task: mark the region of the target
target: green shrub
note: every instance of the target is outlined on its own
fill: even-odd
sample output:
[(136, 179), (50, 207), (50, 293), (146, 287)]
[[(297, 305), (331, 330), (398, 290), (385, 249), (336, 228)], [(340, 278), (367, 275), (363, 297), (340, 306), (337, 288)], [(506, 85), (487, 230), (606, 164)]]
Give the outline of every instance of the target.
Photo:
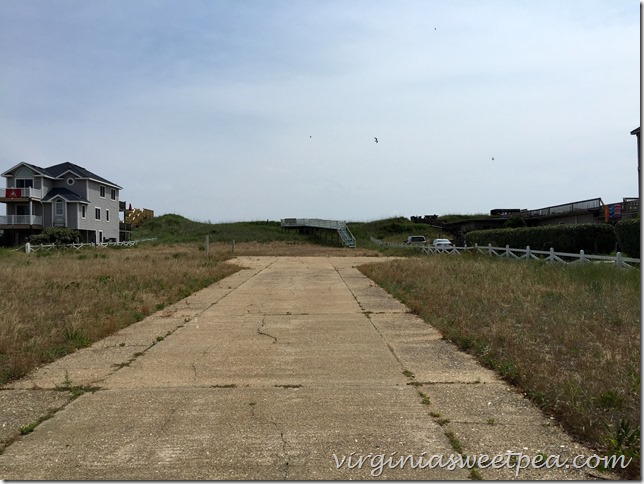
[(526, 223), (523, 217), (517, 216), (513, 216), (515, 217), (511, 217), (503, 224), (503, 228), (515, 228), (526, 227)]
[(622, 220), (615, 225), (615, 229), (620, 250), (630, 257), (640, 258), (640, 222), (639, 217), (635, 219)]
[(614, 251), (617, 239), (614, 227), (607, 224), (571, 224), (567, 225), (551, 225), (535, 227), (497, 229), (489, 230), (480, 230), (472, 231), (466, 234), (466, 245), (486, 245), (491, 244), (496, 247), (503, 247), (507, 245), (513, 248), (522, 249), (529, 245), (531, 249), (547, 251), (551, 248), (558, 252), (578, 253), (582, 249), (588, 254), (606, 254)]
[(80, 233), (76, 230), (60, 227), (49, 227), (44, 229), (42, 233), (34, 235), (30, 237), (30, 243), (35, 245), (44, 244), (52, 244), (62, 245), (76, 243), (80, 240)]

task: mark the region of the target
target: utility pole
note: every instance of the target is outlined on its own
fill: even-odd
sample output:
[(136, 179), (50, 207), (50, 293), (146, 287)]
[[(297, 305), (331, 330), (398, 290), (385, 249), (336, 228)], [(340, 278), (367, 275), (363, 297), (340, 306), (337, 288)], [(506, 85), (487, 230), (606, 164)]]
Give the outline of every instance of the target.
[(637, 140), (637, 145), (638, 165), (638, 199), (641, 199), (641, 164), (640, 143), (640, 127), (635, 128), (630, 134), (636, 136)]

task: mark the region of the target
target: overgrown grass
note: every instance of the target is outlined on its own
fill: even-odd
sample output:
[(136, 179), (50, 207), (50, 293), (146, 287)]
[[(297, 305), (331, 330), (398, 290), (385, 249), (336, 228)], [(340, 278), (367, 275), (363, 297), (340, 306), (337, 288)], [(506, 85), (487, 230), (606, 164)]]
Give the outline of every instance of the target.
[(251, 242), (287, 241), (303, 243), (311, 242), (309, 238), (300, 234), (296, 231), (283, 231), (279, 221), (265, 221), (222, 223), (199, 222), (190, 220), (182, 216), (174, 214), (168, 214), (148, 219), (133, 231), (132, 237), (136, 239), (152, 237), (156, 237), (160, 243), (177, 243), (199, 241), (203, 241), (208, 234), (210, 242)]
[(521, 389), (546, 412), (556, 417), (570, 432), (596, 449), (612, 454), (624, 454), (636, 461), (628, 468), (639, 472), (640, 392), (640, 272), (636, 270), (620, 270), (604, 264), (590, 264), (578, 266), (550, 265), (538, 262), (524, 263), (491, 259), (483, 255), (417, 257), (362, 266), (360, 270), (409, 306), (412, 310), (441, 331), (446, 339), (452, 341)]
[(81, 251), (57, 251), (26, 254), (18, 252), (6, 253), (1, 257), (0, 300), (0, 384), (22, 377), (37, 366), (51, 361), (92, 343), (212, 283), (237, 271), (238, 267), (224, 262), (226, 255), (212, 250), (208, 258), (193, 244), (172, 246), (144, 246), (119, 250), (105, 249), (85, 249)]

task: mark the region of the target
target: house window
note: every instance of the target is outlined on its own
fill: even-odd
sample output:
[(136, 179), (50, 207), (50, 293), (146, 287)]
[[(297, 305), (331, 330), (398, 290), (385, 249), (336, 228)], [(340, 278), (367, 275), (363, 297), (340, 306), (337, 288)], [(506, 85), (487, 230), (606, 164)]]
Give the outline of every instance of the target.
[(57, 200), (55, 204), (55, 215), (58, 216), (63, 216), (64, 214), (64, 205), (62, 200)]
[(99, 208), (95, 208), (95, 218), (96, 220), (100, 220), (101, 218), (101, 209)]
[(105, 198), (106, 194), (106, 190), (105, 186), (100, 186), (100, 196), (101, 198)]
[(86, 217), (86, 208), (88, 208), (84, 205), (81, 205), (81, 216), (84, 220)]
[(106, 221), (109, 222), (110, 220), (110, 216), (109, 209), (106, 209)]
[(111, 189), (111, 200), (116, 200), (117, 193), (116, 189)]
[(15, 188), (32, 188), (33, 186), (34, 180), (32, 179), (16, 179), (15, 184), (16, 184)]

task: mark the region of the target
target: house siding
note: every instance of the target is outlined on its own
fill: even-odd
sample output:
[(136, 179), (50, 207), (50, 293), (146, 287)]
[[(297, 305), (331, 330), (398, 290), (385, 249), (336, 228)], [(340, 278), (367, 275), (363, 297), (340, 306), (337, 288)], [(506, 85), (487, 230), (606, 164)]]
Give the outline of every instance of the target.
[(78, 203), (67, 203), (66, 210), (67, 223), (67, 227), (74, 229), (78, 229), (78, 220), (79, 216), (78, 209)]
[(46, 178), (40, 177), (42, 185), (42, 191), (44, 197), (54, 186), (55, 186), (54, 181)]
[[(4, 173), (7, 188), (16, 188), (16, 178), (33, 178), (33, 189), (40, 189), (42, 199), (47, 198), (53, 189), (66, 189), (45, 202), (37, 198), (28, 203), (9, 200), (3, 201), (6, 215), (19, 215), (25, 212), (42, 216), (42, 226), (46, 228), (55, 225), (80, 230), (82, 239), (88, 241), (98, 241), (100, 231), (104, 239), (119, 240), (119, 203), (120, 187), (77, 165), (67, 163), (45, 168), (21, 163)], [(64, 220), (55, 217), (56, 199), (65, 201), (65, 215)], [(70, 200), (70, 192), (87, 201)], [(95, 208), (100, 208), (100, 220), (95, 220)], [(86, 206), (86, 218), (81, 217), (81, 206)], [(104, 187), (105, 196), (101, 198), (101, 186)], [(115, 190), (115, 201), (110, 197)], [(3, 227), (8, 231), (12, 227)], [(21, 205), (26, 206), (19, 211)], [(109, 211), (109, 221), (106, 219)]]
[[(116, 199), (111, 201), (110, 194), (110, 186), (102, 184), (89, 180), (88, 183), (87, 199), (89, 202), (87, 216), (83, 224), (83, 228), (87, 230), (92, 230), (96, 232), (96, 237), (98, 237), (98, 231), (103, 231), (103, 237), (106, 239), (114, 239), (118, 240), (119, 236), (118, 198), (118, 189)], [(95, 220), (95, 208), (100, 208), (101, 214), (101, 220)], [(100, 197), (100, 187), (105, 186), (105, 197)], [(110, 221), (107, 223), (106, 216), (108, 209), (110, 216)]]
[(45, 227), (49, 227), (53, 226), (53, 222), (52, 211), (48, 203), (44, 208), (43, 213), (43, 226)]

